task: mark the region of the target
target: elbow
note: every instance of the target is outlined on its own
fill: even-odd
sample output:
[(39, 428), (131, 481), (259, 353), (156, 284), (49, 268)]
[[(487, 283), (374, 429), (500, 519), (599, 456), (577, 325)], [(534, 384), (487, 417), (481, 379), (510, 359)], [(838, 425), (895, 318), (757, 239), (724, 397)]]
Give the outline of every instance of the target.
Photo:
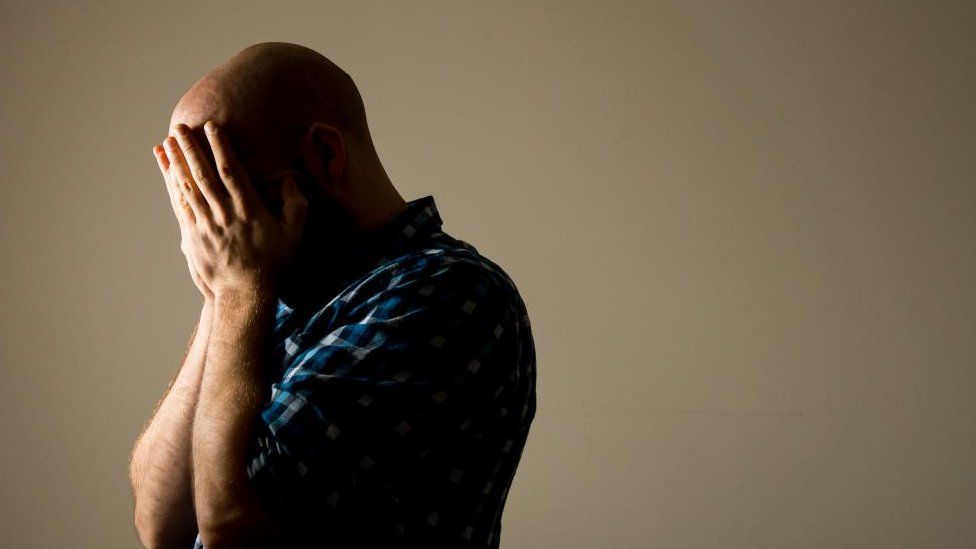
[(148, 549), (155, 549), (170, 546), (175, 546), (170, 542), (168, 542), (164, 531), (157, 527), (154, 521), (137, 514), (135, 518), (135, 527), (137, 534), (142, 546)]
[(152, 514), (145, 511), (137, 499), (134, 514), (134, 524), (139, 540), (143, 547), (152, 549), (164, 546), (163, 532), (158, 527), (158, 522)]
[(201, 542), (206, 549), (220, 549), (224, 547), (233, 547), (232, 543), (228, 538), (224, 532), (211, 527), (204, 528), (202, 526), (199, 534)]
[(143, 546), (149, 549), (179, 547), (192, 547), (196, 534), (193, 522), (167, 520), (163, 514), (145, 508), (137, 502), (134, 517), (134, 525), (139, 540)]
[(144, 520), (137, 515), (135, 519), (135, 527), (138, 538), (142, 546), (148, 549), (150, 549), (161, 546), (156, 534), (148, 527)]
[(226, 490), (218, 495), (208, 483), (198, 482), (194, 494), (195, 520), (202, 543), (208, 549), (219, 549), (223, 547), (246, 548), (257, 548), (280, 547), (280, 541), (284, 532), (284, 524), (277, 515), (273, 514), (257, 496), (246, 477), (234, 483), (238, 490), (231, 492)]
[(280, 523), (268, 515), (263, 509), (255, 508), (237, 508), (231, 513), (225, 514), (221, 517), (212, 517), (201, 516), (199, 523), (199, 535), (204, 546), (208, 549), (234, 548), (263, 549), (280, 546), (280, 542), (285, 536)]
[(235, 524), (231, 522), (219, 522), (201, 517), (199, 523), (199, 534), (202, 544), (208, 549), (220, 549), (226, 547), (234, 547), (239, 542), (237, 538), (240, 538), (242, 533), (240, 528)]
[(236, 538), (243, 537), (240, 525), (240, 515), (228, 513), (219, 514), (198, 502), (195, 506), (198, 508), (197, 521), (201, 541), (207, 549), (216, 549), (233, 546)]
[(270, 547), (270, 545), (260, 541), (254, 537), (247, 534), (245, 530), (234, 524), (227, 524), (222, 526), (217, 526), (211, 525), (205, 526), (201, 525), (199, 532), (200, 538), (202, 543), (206, 549), (219, 549), (232, 548), (236, 549), (247, 548), (261, 548)]

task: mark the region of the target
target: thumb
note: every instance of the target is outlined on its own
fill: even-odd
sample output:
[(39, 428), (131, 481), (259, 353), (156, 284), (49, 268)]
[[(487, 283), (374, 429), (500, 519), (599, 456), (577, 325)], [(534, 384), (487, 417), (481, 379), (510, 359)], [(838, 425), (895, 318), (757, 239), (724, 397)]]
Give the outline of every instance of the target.
[(308, 207), (308, 203), (293, 177), (288, 177), (283, 184), (282, 191), (282, 217), (283, 225), (289, 229), (295, 231), (300, 231), (303, 227)]

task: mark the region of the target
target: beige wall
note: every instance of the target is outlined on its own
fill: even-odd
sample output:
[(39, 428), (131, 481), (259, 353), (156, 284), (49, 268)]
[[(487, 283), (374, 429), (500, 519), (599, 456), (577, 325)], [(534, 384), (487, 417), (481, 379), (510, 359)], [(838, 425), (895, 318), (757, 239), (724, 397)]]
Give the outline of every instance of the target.
[(976, 107), (976, 44), (973, 3), (719, 2), (525, 2), (464, 4), (282, 2), (281, 9), (226, 3), (73, 2), (5, 3), (2, 20), (2, 165), (0, 306), (1, 530), (5, 547), (134, 547), (136, 543), (126, 471), (130, 445), (177, 366), (200, 304), (178, 248), (178, 232), (150, 148), (165, 135), (170, 110), (181, 92), (205, 71), (252, 42), (281, 39), (317, 48), (349, 71), (362, 88), (375, 141), (391, 177), (407, 199), (433, 193), (449, 230), (507, 268), (528, 302), (538, 350), (538, 414), (503, 517), (503, 548), (676, 548), (967, 547), (976, 536)]

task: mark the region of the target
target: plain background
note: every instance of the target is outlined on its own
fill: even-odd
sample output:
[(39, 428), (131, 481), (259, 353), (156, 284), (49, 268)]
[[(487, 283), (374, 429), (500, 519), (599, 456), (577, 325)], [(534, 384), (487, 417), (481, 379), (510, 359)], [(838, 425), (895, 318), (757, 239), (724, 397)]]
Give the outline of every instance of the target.
[(976, 10), (971, 2), (308, 2), (101, 2), (4, 2), (2, 21), (2, 279), (0, 522), (4, 547), (136, 547), (127, 469), (130, 447), (177, 367), (201, 304), (178, 247), (179, 234), (150, 148), (165, 137), (171, 109), (182, 92), (209, 69), (255, 41), (289, 41), (315, 48), (349, 71), (362, 91), (379, 155), (405, 199), (434, 194), (449, 233), (470, 242), (509, 271), (527, 302), (537, 344), (539, 409), (503, 517), (503, 548), (962, 548), (976, 537), (976, 78)]

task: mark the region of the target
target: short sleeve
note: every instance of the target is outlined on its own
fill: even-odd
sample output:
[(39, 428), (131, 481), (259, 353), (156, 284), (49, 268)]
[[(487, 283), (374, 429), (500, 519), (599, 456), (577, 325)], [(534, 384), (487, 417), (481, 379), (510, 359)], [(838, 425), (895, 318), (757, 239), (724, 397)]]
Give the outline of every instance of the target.
[(300, 511), (315, 512), (317, 516), (339, 509), (363, 490), (381, 489), (380, 483), (420, 460), (435, 444), (455, 436), (465, 436), (477, 428), (478, 418), (492, 415), (508, 395), (511, 370), (517, 367), (511, 323), (514, 319), (512, 299), (503, 279), (479, 263), (464, 261), (442, 260), (391, 276), (382, 289), (362, 300), (351, 302), (340, 325), (330, 326), (296, 351), (288, 363), (282, 380), (272, 385), (272, 398), (256, 419), (247, 474), (260, 497), (284, 516)]

